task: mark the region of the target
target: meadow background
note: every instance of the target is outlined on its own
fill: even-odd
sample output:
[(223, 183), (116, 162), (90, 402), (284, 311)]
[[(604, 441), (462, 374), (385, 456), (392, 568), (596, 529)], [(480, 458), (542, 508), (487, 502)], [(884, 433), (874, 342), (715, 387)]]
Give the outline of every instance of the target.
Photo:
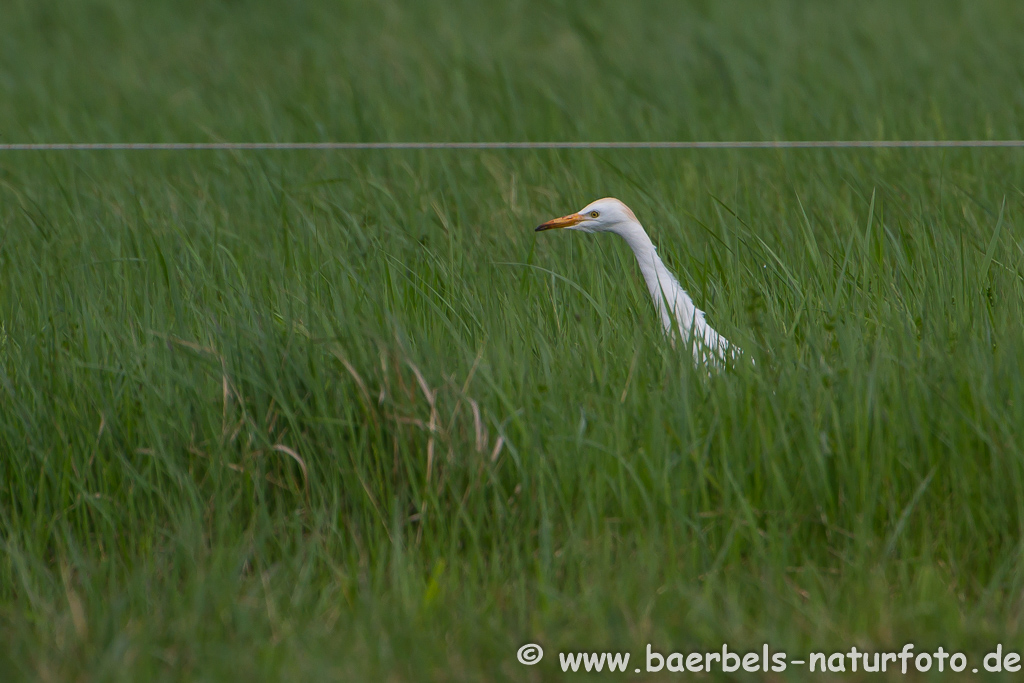
[[(1024, 597), (1024, 327), (1024, 151), (841, 151), (0, 153), (0, 676), (3, 681), (426, 680), (544, 680), (556, 678), (559, 650), (629, 650), (637, 663), (649, 641), (663, 652), (721, 649), (838, 650), (946, 647), (978, 658), (997, 644), (1021, 650)], [(1024, 138), (1024, 6), (1011, 0), (590, 2), (7, 0), (0, 25), (0, 142), (829, 139)], [(708, 380), (665, 341), (628, 247), (615, 237), (532, 232), (535, 224), (608, 194), (628, 202), (712, 323), (757, 361)], [(541, 642), (548, 657), (530, 669), (514, 660), (521, 643)]]

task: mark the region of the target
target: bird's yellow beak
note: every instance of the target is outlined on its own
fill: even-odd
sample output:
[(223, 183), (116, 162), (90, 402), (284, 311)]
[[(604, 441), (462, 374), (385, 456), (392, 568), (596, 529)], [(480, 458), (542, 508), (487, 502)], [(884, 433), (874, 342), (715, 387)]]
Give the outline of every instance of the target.
[(538, 226), (535, 231), (541, 231), (571, 227), (583, 221), (585, 218), (578, 213), (573, 213), (568, 215), (550, 220)]

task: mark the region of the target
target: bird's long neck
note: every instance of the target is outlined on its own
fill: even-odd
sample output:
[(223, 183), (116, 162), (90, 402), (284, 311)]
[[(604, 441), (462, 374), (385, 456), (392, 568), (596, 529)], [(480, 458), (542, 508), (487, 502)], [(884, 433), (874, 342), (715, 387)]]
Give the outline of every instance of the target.
[(729, 347), (729, 342), (704, 321), (704, 312), (697, 308), (690, 297), (661, 260), (651, 239), (639, 222), (631, 221), (618, 227), (615, 232), (624, 238), (633, 251), (666, 333), (674, 339), (678, 331), (684, 342), (692, 341), (695, 359), (700, 360), (720, 361)]
[(650, 294), (661, 318), (665, 331), (672, 334), (677, 323), (684, 337), (688, 337), (696, 311), (703, 319), (703, 314), (696, 309), (692, 301), (658, 255), (655, 246), (643, 227), (639, 222), (632, 222), (617, 232), (623, 237), (634, 253)]

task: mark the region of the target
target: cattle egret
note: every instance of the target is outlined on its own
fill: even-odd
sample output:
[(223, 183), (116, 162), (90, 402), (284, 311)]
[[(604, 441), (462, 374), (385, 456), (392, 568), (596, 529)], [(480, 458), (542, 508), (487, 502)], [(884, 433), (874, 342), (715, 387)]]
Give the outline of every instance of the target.
[(618, 199), (604, 198), (592, 202), (579, 211), (541, 224), (535, 231), (558, 229), (580, 230), (587, 233), (612, 232), (622, 237), (633, 251), (666, 333), (673, 341), (677, 333), (692, 346), (695, 362), (717, 367), (723, 363), (727, 355), (739, 351), (705, 321), (703, 311), (697, 308), (690, 297), (657, 254), (655, 246), (631, 209)]

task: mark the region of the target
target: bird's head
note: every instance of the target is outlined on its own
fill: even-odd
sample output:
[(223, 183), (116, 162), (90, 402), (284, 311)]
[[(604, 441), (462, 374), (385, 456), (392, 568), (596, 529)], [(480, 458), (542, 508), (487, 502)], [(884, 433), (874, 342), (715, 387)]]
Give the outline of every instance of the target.
[(567, 229), (578, 230), (589, 233), (600, 232), (618, 232), (627, 227), (639, 224), (631, 209), (619, 200), (614, 198), (603, 198), (590, 203), (578, 212), (550, 220), (537, 227), (535, 231), (543, 231), (555, 229)]

